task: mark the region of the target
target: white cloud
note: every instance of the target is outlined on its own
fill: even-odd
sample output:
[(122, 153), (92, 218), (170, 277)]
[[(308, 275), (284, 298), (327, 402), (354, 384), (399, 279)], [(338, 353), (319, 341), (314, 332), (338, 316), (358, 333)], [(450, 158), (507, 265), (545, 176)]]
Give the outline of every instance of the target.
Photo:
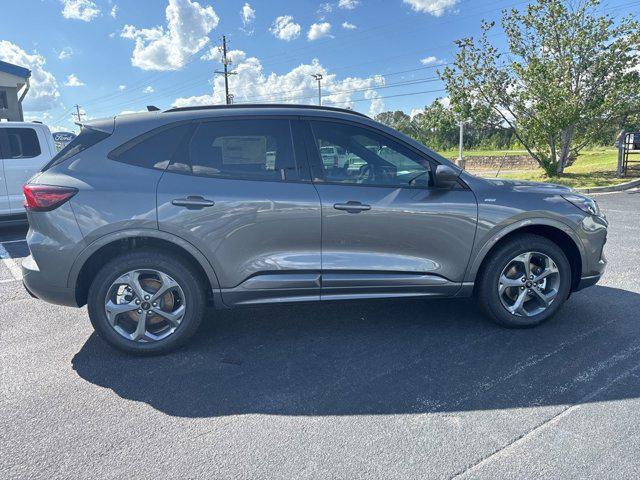
[(354, 9), (360, 4), (360, 0), (339, 0), (338, 3), (338, 7), (344, 9), (350, 10)]
[(119, 8), (118, 5), (113, 5), (113, 6), (110, 12), (110, 16), (115, 19), (117, 18), (117, 12)]
[(298, 38), (301, 30), (301, 26), (293, 21), (293, 17), (289, 15), (280, 16), (275, 19), (269, 31), (278, 38), (282, 40), (289, 41)]
[(242, 20), (243, 24), (242, 30), (249, 35), (253, 35), (253, 23), (255, 19), (256, 15), (255, 9), (252, 8), (249, 3), (245, 3), (242, 8), (241, 13)]
[(62, 14), (65, 19), (75, 19), (89, 22), (101, 14), (100, 8), (92, 0), (61, 0), (63, 7)]
[(187, 0), (170, 0), (165, 13), (168, 26), (159, 26), (141, 29), (129, 24), (125, 25), (121, 33), (121, 37), (136, 41), (131, 60), (132, 65), (145, 70), (178, 70), (185, 66), (193, 55), (202, 49), (209, 41), (208, 34), (218, 25), (219, 17), (211, 6), (202, 7), (198, 2)]
[(79, 79), (75, 74), (69, 74), (64, 84), (64, 85), (68, 87), (78, 87), (83, 86), (86, 84), (80, 80)]
[[(200, 57), (202, 60), (209, 61), (221, 61), (222, 55), (221, 48), (217, 47), (211, 47), (205, 54)], [(227, 53), (227, 58), (230, 63), (233, 64), (243, 60), (246, 56), (245, 52), (238, 50), (228, 50)]]
[(329, 35), (331, 28), (331, 24), (327, 22), (323, 22), (321, 23), (315, 23), (311, 25), (307, 36), (308, 40), (313, 41), (324, 37)]
[(213, 46), (215, 47), (212, 47), (208, 50), (202, 55), (201, 55), (200, 59), (206, 61), (218, 61), (222, 58), (222, 54), (221, 49), (217, 46)]
[[(330, 74), (316, 59), (309, 64), (302, 64), (281, 75), (274, 73), (266, 74), (259, 59), (246, 56), (245, 52), (235, 50), (229, 53), (233, 55), (235, 75), (229, 78), (230, 91), (234, 96), (234, 101), (238, 103), (282, 103), (317, 104), (317, 83), (311, 74), (322, 73), (323, 104), (336, 106), (353, 108), (362, 105), (369, 108), (369, 113), (375, 115), (384, 109), (384, 104), (375, 88), (384, 85), (384, 78), (380, 76), (366, 78), (352, 77), (339, 80), (335, 74)], [(216, 76), (213, 80), (213, 94), (176, 99), (173, 106), (185, 106), (219, 104), (224, 103), (224, 80), (222, 76)], [(365, 102), (356, 101), (364, 98)]]
[(439, 103), (440, 103), (444, 106), (442, 107), (449, 108), (451, 104), (451, 102), (450, 97), (446, 96), (448, 97), (439, 98), (437, 99)]
[(69, 59), (73, 54), (73, 50), (69, 47), (65, 47), (67, 48), (63, 48), (59, 53), (58, 51), (58, 59), (63, 60)]
[(460, 0), (403, 0), (404, 3), (409, 4), (414, 11), (425, 13), (438, 17), (444, 14), (448, 10), (455, 6)]
[(319, 14), (323, 14), (330, 13), (333, 11), (333, 7), (331, 3), (325, 2), (327, 3), (321, 3), (318, 9), (317, 13)]
[(419, 61), (424, 65), (429, 65), (437, 62), (437, 58), (434, 56), (429, 56), (427, 57), (423, 58)]
[(119, 85), (118, 88), (118, 90), (122, 92), (122, 91), (126, 90), (127, 86), (126, 88), (126, 85)]
[(342, 28), (348, 30), (352, 30), (357, 29), (357, 26), (347, 21), (346, 21), (342, 23)]
[(154, 88), (151, 86), (147, 86), (143, 91), (144, 93), (149, 94), (153, 93), (154, 92)]
[(25, 110), (42, 112), (54, 108), (58, 106), (60, 94), (58, 90), (58, 85), (56, 79), (49, 71), (45, 70), (46, 59), (41, 55), (37, 53), (29, 54), (16, 45), (6, 40), (0, 40), (0, 60), (4, 61), (25, 67), (31, 70), (30, 84), (30, 89), (25, 98), (24, 105)]

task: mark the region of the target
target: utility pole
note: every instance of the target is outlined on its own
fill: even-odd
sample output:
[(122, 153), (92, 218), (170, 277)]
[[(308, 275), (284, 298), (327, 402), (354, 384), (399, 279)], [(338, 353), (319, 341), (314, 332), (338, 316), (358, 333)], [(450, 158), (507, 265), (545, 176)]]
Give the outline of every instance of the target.
[(321, 80), (323, 79), (323, 75), (321, 74), (312, 74), (311, 76), (317, 81), (318, 85), (318, 105), (321, 106), (322, 104), (321, 85)]
[(228, 72), (228, 66), (231, 62), (227, 56), (227, 48), (226, 37), (227, 36), (223, 35), (222, 40), (222, 47), (218, 47), (221, 49), (222, 55), (223, 71), (215, 71), (216, 74), (220, 74), (224, 75), (225, 85), (225, 100), (227, 105), (230, 105), (232, 102), (232, 97), (229, 93), (228, 76), (237, 74), (237, 72)]
[(81, 123), (81, 117), (82, 115), (80, 111), (80, 107), (77, 103), (75, 106), (76, 108), (77, 122), (80, 123)]

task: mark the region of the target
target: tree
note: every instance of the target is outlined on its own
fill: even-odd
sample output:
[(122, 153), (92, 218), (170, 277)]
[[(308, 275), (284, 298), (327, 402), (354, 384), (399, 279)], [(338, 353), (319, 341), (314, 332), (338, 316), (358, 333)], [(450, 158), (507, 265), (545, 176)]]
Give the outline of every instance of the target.
[(417, 131), (416, 126), (412, 124), (411, 117), (404, 112), (399, 110), (397, 111), (383, 112), (375, 116), (375, 120), (380, 122), (409, 136), (416, 137)]
[(495, 27), (494, 23), (482, 22), (482, 33), (478, 39), (468, 38), (457, 41), (458, 50), (453, 66), (445, 68), (441, 75), (446, 84), (452, 103), (461, 112), (485, 108), (493, 110), (512, 128), (516, 138), (549, 175), (561, 174), (569, 157), (589, 143), (602, 126), (628, 113), (640, 94), (640, 82), (637, 59), (640, 42), (639, 23), (630, 16), (616, 22), (608, 15), (599, 15), (597, 9), (601, 0), (537, 0), (521, 12), (515, 9), (503, 11), (502, 26), (508, 42), (508, 53), (499, 52), (489, 41), (489, 32)]

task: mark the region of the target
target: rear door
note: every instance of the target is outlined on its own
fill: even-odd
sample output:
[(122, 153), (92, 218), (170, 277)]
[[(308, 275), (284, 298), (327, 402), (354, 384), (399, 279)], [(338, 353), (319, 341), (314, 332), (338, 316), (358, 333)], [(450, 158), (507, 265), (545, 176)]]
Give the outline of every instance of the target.
[[(431, 172), (435, 164), (432, 160), (400, 141), (376, 129), (364, 125), (337, 121), (309, 120), (313, 178), (321, 199), (323, 224), (322, 233), (322, 298), (358, 297), (400, 295), (450, 295), (460, 288), (472, 248), (476, 228), (477, 206), (474, 194), (463, 186), (444, 189), (434, 187)], [(341, 163), (332, 167), (322, 160), (321, 148), (338, 147), (346, 153)]]
[(224, 302), (228, 304), (257, 303), (284, 300), (318, 300), (320, 292), (321, 254), (321, 209), (318, 194), (311, 181), (302, 142), (293, 143), (290, 119), (280, 117), (272, 118), (256, 117), (248, 119), (228, 119), (197, 122), (189, 139), (178, 152), (159, 183), (157, 196), (159, 228), (184, 238), (200, 249), (210, 261), (218, 277)]
[(12, 214), (24, 213), (22, 187), (34, 174), (38, 172), (41, 168), (52, 156), (44, 130), (23, 126), (13, 127), (0, 128), (7, 150), (3, 160), (4, 166), (4, 172), (9, 205)]

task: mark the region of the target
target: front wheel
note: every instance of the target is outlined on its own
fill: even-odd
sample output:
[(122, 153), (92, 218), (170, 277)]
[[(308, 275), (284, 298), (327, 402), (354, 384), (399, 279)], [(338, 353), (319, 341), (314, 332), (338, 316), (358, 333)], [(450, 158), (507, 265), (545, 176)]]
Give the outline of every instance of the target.
[(497, 249), (487, 261), (480, 272), (477, 296), (481, 306), (487, 315), (497, 323), (510, 327), (529, 327), (537, 325), (553, 316), (567, 299), (571, 287), (572, 277), (570, 264), (561, 248), (549, 239), (537, 235), (523, 234), (511, 239)]
[(182, 345), (194, 335), (204, 315), (205, 307), (205, 294), (197, 273), (186, 263), (161, 251), (133, 251), (114, 258), (99, 270), (89, 290), (88, 307), (90, 319), (96, 331), (112, 346), (128, 353), (148, 355), (166, 353)]

